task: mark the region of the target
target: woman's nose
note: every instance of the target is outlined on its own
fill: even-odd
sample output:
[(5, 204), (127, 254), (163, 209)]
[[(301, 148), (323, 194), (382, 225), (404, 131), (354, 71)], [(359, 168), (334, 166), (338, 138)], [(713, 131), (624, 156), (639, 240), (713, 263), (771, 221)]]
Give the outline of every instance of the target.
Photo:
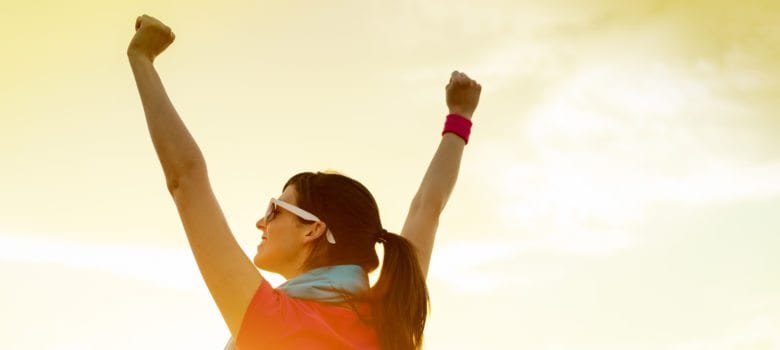
[(258, 229), (263, 230), (265, 229), (265, 218), (261, 218), (261, 219), (257, 221), (256, 226)]

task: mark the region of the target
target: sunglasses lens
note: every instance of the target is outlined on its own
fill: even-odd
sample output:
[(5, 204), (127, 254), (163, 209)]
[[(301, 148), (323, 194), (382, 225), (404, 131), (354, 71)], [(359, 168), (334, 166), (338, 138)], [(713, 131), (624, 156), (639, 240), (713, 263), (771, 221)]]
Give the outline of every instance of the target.
[(271, 202), (270, 202), (265, 215), (265, 219), (266, 223), (270, 221), (274, 218), (275, 207), (275, 203)]

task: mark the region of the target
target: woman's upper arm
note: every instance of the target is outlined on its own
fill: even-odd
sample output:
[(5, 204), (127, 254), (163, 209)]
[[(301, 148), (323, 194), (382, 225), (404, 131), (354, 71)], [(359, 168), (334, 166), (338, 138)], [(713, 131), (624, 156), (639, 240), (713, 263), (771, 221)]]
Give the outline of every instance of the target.
[(401, 231), (401, 235), (411, 241), (416, 248), (421, 269), (424, 277), (426, 278), (431, 257), (436, 232), (438, 225), (442, 207), (434, 205), (427, 205), (422, 201), (415, 199), (412, 203), (403, 227)]
[(232, 233), (210, 185), (206, 171), (178, 178), (175, 186), (170, 192), (174, 199), (190, 245), (202, 276), (232, 335), (237, 336), (244, 314), (254, 295), (263, 280), (258, 270), (242, 250)]

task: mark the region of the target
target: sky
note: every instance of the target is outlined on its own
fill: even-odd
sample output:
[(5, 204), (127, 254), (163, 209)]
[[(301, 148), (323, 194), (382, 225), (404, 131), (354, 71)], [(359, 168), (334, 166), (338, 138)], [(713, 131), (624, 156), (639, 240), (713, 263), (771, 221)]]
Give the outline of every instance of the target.
[[(437, 147), (446, 114), (445, 87), (453, 70), (465, 72), (483, 87), (457, 184), (440, 221), (428, 281), (432, 307), (425, 335), (425, 349), (654, 349), (685, 350), (780, 349), (780, 98), (780, 3), (775, 1), (495, 1), (248, 1), (33, 1), (0, 3), (0, 97), (0, 279), (0, 337), (4, 347), (19, 349), (175, 348), (222, 349), (230, 335), (197, 269), (146, 128), (143, 110), (126, 54), (137, 15), (149, 14), (172, 28), (177, 40), (154, 62), (170, 98), (204, 153), (216, 196), (239, 243), (251, 257), (261, 235), (255, 226), (269, 198), (281, 194), (283, 183), (296, 172), (333, 169), (359, 180), (375, 194), (385, 228), (399, 233), (410, 202)], [(274, 285), (282, 282), (280, 276), (261, 271)]]

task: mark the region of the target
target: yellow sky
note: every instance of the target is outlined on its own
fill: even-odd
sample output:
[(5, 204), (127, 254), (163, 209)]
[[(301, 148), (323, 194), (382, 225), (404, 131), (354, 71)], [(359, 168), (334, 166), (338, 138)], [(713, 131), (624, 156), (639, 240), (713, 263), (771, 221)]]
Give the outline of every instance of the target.
[(452, 70), (464, 71), (484, 86), (458, 183), (440, 224), (429, 281), (433, 310), (426, 333), (427, 349), (780, 349), (780, 254), (780, 99), (780, 3), (712, 1), (490, 1), (476, 4), (462, 1), (309, 1), (259, 2), (228, 0), (219, 3), (202, 1), (71, 2), (37, 1), (0, 4), (0, 95), (0, 272), (5, 288), (0, 289), (0, 338), (5, 347), (17, 349), (167, 348), (221, 349), (230, 335), (200, 277), (147, 132), (141, 104), (125, 54), (138, 14), (153, 15), (174, 29), (177, 41), (155, 62), (169, 95), (206, 157), (214, 189), (238, 242), (251, 255), (258, 241), (255, 224), (269, 197), (279, 195), (287, 178), (297, 172), (335, 169), (362, 181), (378, 199), (385, 227), (397, 233), (438, 141), (446, 110), (444, 87)]

